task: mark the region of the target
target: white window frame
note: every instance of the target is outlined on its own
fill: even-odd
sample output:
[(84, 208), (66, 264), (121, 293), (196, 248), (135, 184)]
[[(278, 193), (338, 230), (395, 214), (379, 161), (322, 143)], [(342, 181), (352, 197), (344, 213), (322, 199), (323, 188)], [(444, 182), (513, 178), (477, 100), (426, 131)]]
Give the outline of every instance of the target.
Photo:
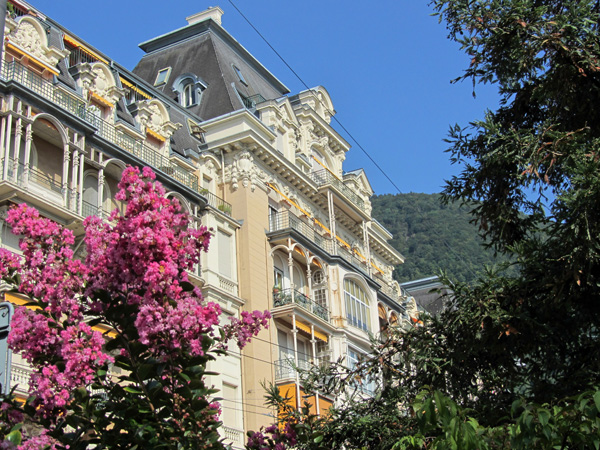
[(355, 280), (346, 278), (344, 281), (344, 295), (346, 311), (346, 316), (349, 325), (353, 326), (367, 332), (371, 331), (370, 315), (370, 303), (365, 291)]

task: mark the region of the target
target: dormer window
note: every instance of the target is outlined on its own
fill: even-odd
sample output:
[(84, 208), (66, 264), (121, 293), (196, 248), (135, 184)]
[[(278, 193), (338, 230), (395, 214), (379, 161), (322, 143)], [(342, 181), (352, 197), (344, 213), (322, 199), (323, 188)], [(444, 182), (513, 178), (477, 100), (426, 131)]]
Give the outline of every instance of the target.
[(178, 101), (181, 105), (187, 108), (193, 106), (200, 104), (202, 93), (207, 87), (206, 83), (196, 76), (188, 73), (180, 76), (174, 81), (172, 90), (177, 94)]
[(243, 83), (246, 86), (248, 86), (248, 84), (245, 79), (241, 71), (237, 66), (234, 65), (232, 66), (235, 72), (238, 77), (239, 81)]
[(171, 71), (171, 67), (170, 67), (163, 69), (158, 72), (154, 85), (155, 86), (159, 86), (165, 84), (168, 80)]
[(184, 88), (181, 103), (183, 107), (189, 107), (197, 104), (198, 103), (197, 99), (198, 95), (196, 88), (193, 83), (187, 83)]

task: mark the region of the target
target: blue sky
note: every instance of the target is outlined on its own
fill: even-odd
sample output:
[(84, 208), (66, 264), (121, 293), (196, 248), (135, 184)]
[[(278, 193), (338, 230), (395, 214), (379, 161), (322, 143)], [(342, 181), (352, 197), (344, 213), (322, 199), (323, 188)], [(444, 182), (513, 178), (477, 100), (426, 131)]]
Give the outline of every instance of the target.
[[(485, 109), (496, 109), (497, 97), (493, 86), (476, 86), (477, 98), (472, 98), (472, 82), (450, 83), (468, 66), (469, 58), (447, 39), (445, 28), (432, 13), (427, 0), (382, 0), (370, 2), (351, 0), (298, 1), (280, 0), (233, 0), (236, 5), (309, 86), (323, 85), (331, 95), (338, 119), (403, 192), (439, 192), (446, 179), (458, 172), (458, 167), (450, 165), (444, 140), (450, 125), (457, 123), (464, 125), (483, 116)], [(225, 12), (222, 25), (231, 34), (294, 93), (305, 89), (302, 84), (237, 12), (228, 0), (208, 3), (188, 0), (169, 1), (133, 0), (95, 2), (76, 0), (33, 0), (31, 4), (98, 49), (131, 70), (143, 54), (137, 44), (185, 25), (185, 17), (212, 6), (220, 6)], [(346, 134), (337, 129), (353, 146), (346, 156), (345, 171), (364, 168), (377, 195), (398, 192)]]

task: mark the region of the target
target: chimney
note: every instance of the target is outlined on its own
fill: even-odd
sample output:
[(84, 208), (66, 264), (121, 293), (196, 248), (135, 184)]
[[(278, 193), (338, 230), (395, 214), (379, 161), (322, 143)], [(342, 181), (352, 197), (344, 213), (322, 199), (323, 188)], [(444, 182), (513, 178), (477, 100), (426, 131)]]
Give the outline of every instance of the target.
[(192, 15), (185, 18), (189, 25), (211, 19), (217, 23), (217, 24), (221, 25), (221, 18), (224, 12), (220, 7), (216, 6), (217, 7), (210, 7), (206, 10)]

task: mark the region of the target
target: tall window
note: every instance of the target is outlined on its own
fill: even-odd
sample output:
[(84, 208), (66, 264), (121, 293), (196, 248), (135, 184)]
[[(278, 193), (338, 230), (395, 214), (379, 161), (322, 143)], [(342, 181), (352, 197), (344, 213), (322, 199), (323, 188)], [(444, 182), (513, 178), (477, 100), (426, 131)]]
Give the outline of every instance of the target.
[(370, 315), (368, 299), (364, 291), (355, 281), (348, 279), (344, 280), (344, 289), (346, 312), (346, 316), (349, 324), (368, 332), (370, 328)]
[(231, 279), (233, 278), (232, 248), (232, 236), (226, 233), (219, 229), (217, 233), (218, 257), (218, 268), (219, 274)]
[(195, 87), (193, 83), (189, 83), (184, 87), (183, 94), (182, 103), (184, 107), (188, 107), (197, 104), (197, 92)]

